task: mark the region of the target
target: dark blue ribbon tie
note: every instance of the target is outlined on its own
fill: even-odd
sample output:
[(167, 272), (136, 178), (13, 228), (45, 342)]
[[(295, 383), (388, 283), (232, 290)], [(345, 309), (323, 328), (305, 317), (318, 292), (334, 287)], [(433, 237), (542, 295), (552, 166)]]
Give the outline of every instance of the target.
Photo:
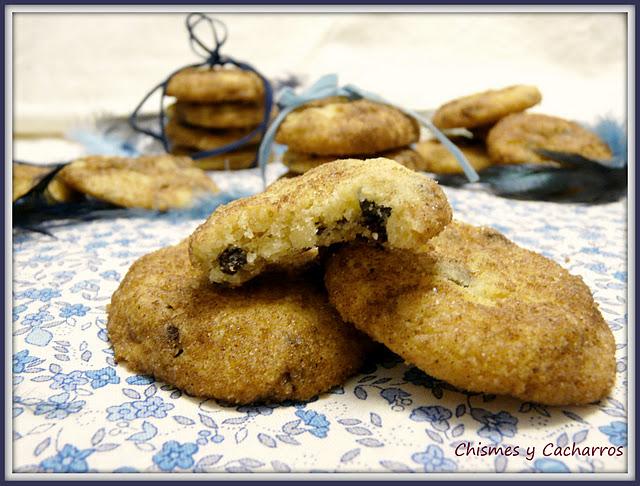
[(433, 125), (431, 121), (414, 111), (394, 104), (374, 93), (364, 90), (353, 85), (349, 85), (342, 87), (338, 87), (338, 78), (336, 74), (327, 74), (319, 79), (310, 87), (306, 90), (297, 94), (290, 88), (286, 87), (279, 91), (277, 98), (281, 110), (264, 135), (258, 153), (258, 163), (264, 183), (267, 162), (269, 158), (278, 128), (287, 115), (297, 108), (311, 101), (334, 96), (345, 96), (351, 99), (366, 99), (395, 107), (404, 113), (414, 118), (423, 126), (430, 130), (437, 139), (449, 150), (459, 163), (470, 182), (476, 182), (480, 179), (477, 173), (460, 150), (439, 130)]
[[(215, 66), (232, 65), (240, 69), (253, 72), (261, 79), (264, 89), (264, 114), (261, 123), (252, 131), (234, 142), (215, 149), (194, 153), (189, 156), (195, 160), (219, 155), (234, 151), (250, 143), (257, 135), (264, 136), (268, 126), (273, 105), (273, 92), (270, 82), (257, 70), (251, 65), (221, 54), (220, 50), (226, 41), (228, 36), (226, 25), (221, 21), (201, 13), (190, 13), (186, 19), (186, 26), (189, 36), (190, 47), (195, 54), (203, 58), (203, 62), (183, 66), (172, 73), (164, 80), (152, 89), (142, 100), (134, 110), (129, 119), (130, 124), (135, 131), (148, 135), (161, 142), (165, 151), (170, 152), (169, 142), (166, 136), (166, 126), (164, 102), (168, 83), (175, 74), (187, 68), (207, 66), (211, 69)], [(138, 123), (139, 112), (151, 96), (155, 93), (160, 89), (159, 132), (144, 128)], [(213, 39), (213, 48), (209, 48), (195, 33), (196, 28), (201, 24), (209, 25)]]

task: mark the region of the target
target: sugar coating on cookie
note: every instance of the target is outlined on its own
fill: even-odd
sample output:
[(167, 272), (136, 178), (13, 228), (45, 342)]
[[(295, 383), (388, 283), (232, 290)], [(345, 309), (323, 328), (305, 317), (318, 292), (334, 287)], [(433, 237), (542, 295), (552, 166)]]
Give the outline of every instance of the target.
[[(173, 145), (192, 147), (202, 151), (216, 149), (222, 147), (238, 140), (252, 132), (254, 128), (248, 128), (228, 130), (213, 130), (187, 125), (180, 122), (174, 118), (170, 118), (166, 125), (165, 130), (166, 135)], [(260, 134), (256, 134), (248, 143), (257, 144), (260, 140)]]
[(346, 326), (328, 303), (320, 275), (310, 274), (261, 278), (239, 289), (230, 289), (210, 284), (207, 277), (190, 266), (187, 242), (162, 249), (143, 257), (134, 263), (112, 297), (108, 312), (107, 328), (117, 361), (137, 373), (150, 374), (195, 396), (209, 397), (236, 404), (308, 399), (342, 383), (360, 368), (372, 343), (364, 336), (350, 326)]
[(166, 86), (166, 95), (172, 96), (181, 101), (207, 103), (239, 101), (244, 102), (260, 102), (264, 96), (264, 88), (261, 79), (253, 72), (232, 68), (216, 66), (212, 68), (204, 67), (192, 67), (184, 69), (173, 75)]
[[(464, 172), (458, 161), (448, 149), (437, 140), (425, 140), (415, 144), (415, 149), (422, 158), (423, 162), (422, 170), (438, 174), (463, 174)], [(456, 141), (456, 139), (452, 139), (469, 162), (476, 171), (480, 171), (492, 165), (491, 161), (484, 145)]]
[(291, 171), (300, 174), (304, 173), (325, 163), (347, 158), (356, 158), (362, 160), (382, 157), (395, 161), (408, 168), (415, 170), (422, 170), (423, 162), (420, 156), (416, 151), (409, 148), (400, 148), (377, 154), (368, 154), (356, 156), (351, 156), (329, 155), (324, 156), (295, 152), (288, 150), (283, 154), (282, 159), (283, 164), (288, 167)]
[[(12, 163), (12, 200), (15, 201), (23, 196), (33, 188), (48, 174), (54, 169), (52, 167), (31, 165), (30, 164)], [(56, 176), (48, 184), (44, 192), (45, 197), (49, 203), (57, 203), (70, 202), (78, 196), (77, 192), (63, 182), (60, 178)]]
[(263, 121), (264, 115), (264, 107), (262, 104), (250, 103), (225, 103), (209, 104), (182, 102), (177, 102), (169, 107), (167, 112), (170, 116), (174, 116), (180, 121), (189, 125), (206, 128), (219, 129), (227, 129), (253, 127), (257, 126)]
[(276, 134), (276, 142), (288, 145), (290, 150), (309, 154), (326, 155), (338, 154), (343, 155), (374, 154), (406, 146), (418, 140), (420, 130), (417, 122), (394, 107), (362, 99), (350, 102), (339, 98), (330, 102), (307, 105), (289, 114), (280, 125)]
[[(234, 151), (223, 154), (194, 159), (194, 164), (198, 167), (204, 170), (232, 170), (245, 169), (250, 167), (255, 163), (258, 148), (257, 145), (250, 145), (238, 149)], [(179, 145), (171, 148), (171, 154), (178, 155), (188, 156), (199, 151), (199, 149)]]
[(344, 319), (430, 375), (467, 391), (509, 395), (525, 400), (552, 405), (587, 404), (605, 397), (613, 384), (615, 376), (615, 345), (613, 335), (595, 304), (590, 291), (581, 278), (570, 274), (558, 264), (536, 253), (520, 248), (495, 230), (454, 222), (432, 240), (433, 252), (420, 255), (398, 250), (382, 250), (365, 246), (351, 246), (340, 250), (328, 261), (325, 279), (331, 302)]
[(325, 164), (298, 177), (275, 181), (265, 192), (221, 206), (190, 237), (191, 257), (193, 264), (204, 270), (213, 282), (239, 285), (271, 267), (285, 267), (300, 259), (300, 255), (311, 249), (329, 246), (335, 243), (364, 239), (387, 247), (404, 248), (419, 252), (428, 248), (429, 239), (440, 231), (451, 220), (451, 209), (444, 194), (435, 181), (387, 159), (361, 160), (346, 159)]
[(571, 121), (549, 115), (521, 113), (506, 117), (496, 124), (490, 131), (487, 137), (487, 148), (490, 156), (496, 163), (507, 164), (534, 163), (543, 163), (549, 160), (535, 151), (541, 149), (578, 154), (587, 158), (599, 160), (609, 160), (612, 156), (611, 151), (605, 142), (596, 134)]
[(442, 129), (453, 128), (474, 128), (493, 123), (502, 118), (512, 113), (520, 112), (540, 102), (542, 98), (540, 91), (535, 86), (521, 85), (516, 85), (498, 90), (491, 90), (455, 99), (441, 106), (435, 113), (432, 120), (435, 126)]
[(74, 161), (60, 171), (59, 176), (67, 185), (85, 194), (120, 206), (162, 210), (187, 207), (195, 203), (198, 197), (218, 192), (216, 184), (200, 169), (196, 167), (190, 158), (167, 155), (151, 155), (131, 158), (112, 156), (89, 156)]

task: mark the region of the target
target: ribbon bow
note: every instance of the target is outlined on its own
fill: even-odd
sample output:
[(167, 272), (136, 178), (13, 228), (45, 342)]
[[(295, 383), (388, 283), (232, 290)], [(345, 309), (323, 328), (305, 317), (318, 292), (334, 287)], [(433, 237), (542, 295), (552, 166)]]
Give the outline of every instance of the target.
[(364, 98), (376, 102), (392, 106), (415, 119), (423, 126), (430, 130), (437, 139), (449, 150), (459, 163), (470, 183), (479, 181), (479, 176), (463, 154), (451, 141), (426, 118), (413, 111), (394, 104), (374, 93), (364, 90), (353, 85), (349, 85), (342, 87), (338, 87), (338, 78), (336, 74), (327, 74), (319, 79), (308, 89), (298, 94), (288, 87), (283, 88), (278, 94), (278, 103), (282, 109), (267, 130), (264, 135), (258, 151), (258, 163), (264, 183), (265, 181), (266, 164), (270, 155), (277, 130), (286, 116), (294, 110), (308, 102), (333, 96), (345, 96), (351, 99), (359, 99)]

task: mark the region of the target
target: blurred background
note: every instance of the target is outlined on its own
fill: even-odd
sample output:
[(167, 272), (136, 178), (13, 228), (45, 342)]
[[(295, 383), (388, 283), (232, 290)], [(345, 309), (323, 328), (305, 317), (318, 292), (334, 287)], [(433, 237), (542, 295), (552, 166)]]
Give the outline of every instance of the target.
[[(272, 79), (295, 75), (308, 84), (324, 73), (338, 72), (342, 84), (352, 83), (413, 109), (432, 109), (449, 99), (479, 91), (518, 83), (538, 85), (544, 101), (532, 110), (590, 123), (605, 115), (626, 119), (626, 14), (527, 13), (295, 14), (214, 14), (228, 25), (229, 39), (222, 52), (250, 63)], [(184, 23), (186, 14), (144, 13), (108, 14), (18, 13), (13, 16), (13, 115), (16, 158), (37, 159), (47, 155), (74, 156), (78, 148), (56, 139), (75, 126), (103, 116), (126, 117), (146, 92), (181, 65), (201, 61), (190, 49)], [(38, 141), (41, 137), (47, 141), (44, 151)]]

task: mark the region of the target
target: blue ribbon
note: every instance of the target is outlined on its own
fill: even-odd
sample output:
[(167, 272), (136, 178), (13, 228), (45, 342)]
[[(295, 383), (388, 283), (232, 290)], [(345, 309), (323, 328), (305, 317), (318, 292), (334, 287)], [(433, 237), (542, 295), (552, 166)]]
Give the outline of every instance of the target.
[[(184, 66), (172, 73), (164, 80), (148, 92), (129, 117), (129, 122), (134, 130), (152, 137), (161, 142), (165, 151), (169, 152), (169, 142), (166, 136), (166, 128), (164, 103), (167, 85), (173, 76), (184, 69), (192, 67), (199, 67), (207, 65), (211, 68), (216, 65), (232, 64), (240, 69), (253, 72), (261, 79), (264, 89), (264, 114), (261, 123), (248, 134), (233, 142), (216, 149), (197, 152), (189, 156), (195, 160), (231, 152), (246, 145), (258, 134), (263, 135), (267, 129), (273, 105), (273, 90), (269, 81), (251, 65), (220, 54), (220, 49), (227, 39), (227, 30), (225, 24), (219, 20), (200, 13), (190, 13), (186, 19), (186, 27), (189, 34), (190, 46), (193, 52), (204, 58), (203, 62)], [(159, 132), (143, 128), (138, 122), (139, 112), (151, 96), (160, 89)], [(203, 21), (210, 26), (213, 36), (214, 47), (209, 49), (196, 35), (194, 30)], [(222, 30), (222, 35), (218, 35), (218, 29)]]
[(311, 101), (333, 96), (345, 96), (351, 99), (360, 99), (364, 98), (376, 102), (393, 106), (409, 116), (413, 117), (423, 126), (430, 130), (437, 139), (449, 150), (459, 163), (470, 182), (476, 182), (480, 179), (477, 173), (460, 150), (439, 130), (427, 119), (414, 111), (393, 104), (376, 94), (364, 90), (352, 85), (338, 87), (338, 78), (336, 74), (327, 74), (319, 79), (308, 89), (298, 94), (288, 87), (283, 88), (278, 94), (277, 102), (281, 109), (280, 113), (273, 121), (264, 135), (258, 151), (258, 164), (260, 168), (263, 181), (266, 185), (266, 165), (269, 158), (278, 128), (287, 115), (297, 108)]

